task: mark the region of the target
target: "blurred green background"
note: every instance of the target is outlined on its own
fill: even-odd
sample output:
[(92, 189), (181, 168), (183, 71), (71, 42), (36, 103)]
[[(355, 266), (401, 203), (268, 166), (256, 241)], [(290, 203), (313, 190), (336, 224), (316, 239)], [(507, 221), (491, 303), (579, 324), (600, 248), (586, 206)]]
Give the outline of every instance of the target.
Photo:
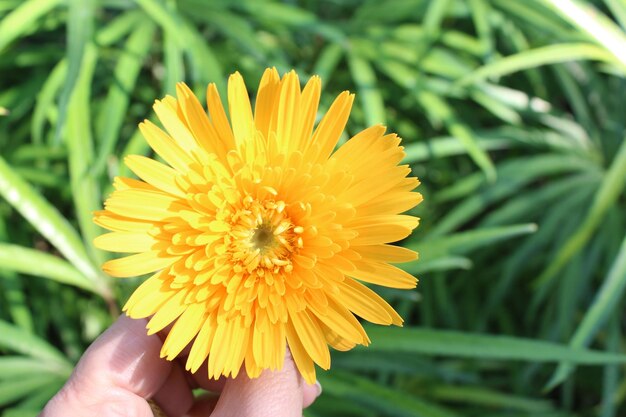
[(227, 75), (239, 69), (253, 92), (265, 66), (276, 66), (281, 73), (295, 67), (303, 80), (318, 73), (324, 82), (321, 113), (339, 91), (350, 89), (358, 94), (346, 137), (373, 123), (383, 123), (404, 138), (406, 160), (420, 179), (425, 201), (415, 211), (423, 223), (403, 245), (421, 251), (421, 261), (401, 266), (422, 279), (416, 291), (381, 291), (408, 321), (404, 328), (368, 327), (373, 341), (372, 347), (334, 355), (332, 370), (318, 373), (325, 391), (306, 416), (420, 416), (425, 417), (626, 416), (624, 289), (626, 282), (626, 0), (511, 0), (287, 0), (283, 1), (119, 0), (0, 0), (0, 408), (5, 416), (34, 416), (59, 388), (86, 347), (112, 320), (139, 280), (111, 280), (98, 271), (107, 255), (90, 244), (100, 232), (91, 221), (91, 211), (99, 209), (115, 175), (129, 175), (121, 160), (124, 155), (150, 152), (135, 128), (140, 119), (153, 118), (151, 104), (184, 79), (203, 99), (207, 82), (216, 82), (223, 93)]

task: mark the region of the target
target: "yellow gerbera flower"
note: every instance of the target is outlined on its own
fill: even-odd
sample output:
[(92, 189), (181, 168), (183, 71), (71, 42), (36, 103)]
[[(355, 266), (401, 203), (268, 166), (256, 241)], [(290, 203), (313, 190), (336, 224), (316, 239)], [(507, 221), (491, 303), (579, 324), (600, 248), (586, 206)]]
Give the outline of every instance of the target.
[(280, 79), (276, 69), (267, 69), (261, 79), (254, 113), (241, 74), (232, 74), (228, 83), (229, 122), (214, 84), (207, 86), (208, 115), (186, 84), (177, 84), (177, 98), (168, 96), (153, 107), (168, 134), (147, 120), (138, 126), (149, 144), (168, 165), (142, 156), (127, 156), (126, 165), (142, 179), (115, 178), (115, 190), (95, 217), (96, 224), (112, 231), (95, 239), (96, 247), (115, 252), (138, 253), (105, 263), (103, 269), (112, 276), (127, 277), (157, 272), (137, 289), (123, 308), (132, 319), (152, 316), (147, 326), (150, 335), (174, 323), (160, 354), (171, 361), (194, 339), (185, 367), (194, 373), (208, 357), (208, 377), (236, 376), (243, 364), (249, 377), (258, 376), (263, 369), (281, 369), (287, 344), (299, 370), (309, 384), (316, 380), (314, 363), (327, 370), (331, 364), (328, 346), (345, 351), (359, 344), (368, 345), (370, 341), (355, 315), (374, 323), (402, 325), (402, 319), (384, 300), (362, 282), (397, 288), (415, 288), (416, 278), (391, 264), (415, 259), (415, 252), (387, 244), (407, 237), (418, 224), (418, 218), (399, 214), (419, 204), (422, 195), (411, 192), (419, 183), (407, 166), (397, 166), (404, 154), (398, 137), (378, 125), (362, 131), (333, 153), (349, 115), (354, 96), (346, 92), (340, 94), (314, 130), (321, 85), (319, 77), (313, 76), (302, 90), (294, 70)]

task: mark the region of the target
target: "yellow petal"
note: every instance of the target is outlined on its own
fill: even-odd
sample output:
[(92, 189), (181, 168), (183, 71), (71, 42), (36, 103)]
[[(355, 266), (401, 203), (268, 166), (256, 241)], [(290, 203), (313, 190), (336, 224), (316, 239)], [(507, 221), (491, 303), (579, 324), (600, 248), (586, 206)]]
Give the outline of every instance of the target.
[(278, 140), (279, 150), (286, 151), (295, 145), (294, 140), (295, 133), (298, 128), (297, 123), (300, 113), (300, 86), (298, 77), (294, 70), (282, 77), (281, 84), (279, 102), (277, 114), (276, 136)]
[(405, 238), (411, 233), (412, 229), (403, 225), (393, 224), (378, 224), (374, 225), (368, 225), (352, 228), (352, 230), (358, 232), (358, 236), (349, 243), (354, 246), (383, 244), (386, 243), (396, 242)]
[(354, 278), (374, 284), (393, 288), (408, 289), (416, 288), (417, 282), (417, 278), (394, 266), (382, 263), (358, 261), (353, 262), (357, 269), (349, 274)]
[(237, 71), (229, 77), (228, 84), (228, 95), (229, 111), (231, 118), (233, 132), (236, 143), (239, 144), (243, 143), (246, 139), (254, 137), (256, 130), (253, 117), (249, 96), (242, 77)]
[(294, 361), (298, 370), (308, 384), (314, 384), (316, 380), (314, 363), (304, 347), (302, 342), (292, 322), (288, 322), (286, 325), (286, 335), (289, 347)]
[(270, 130), (276, 130), (272, 128), (272, 120), (275, 116), (278, 100), (280, 93), (280, 78), (276, 68), (267, 68), (261, 79), (255, 105), (254, 122), (258, 130), (262, 133), (265, 138), (268, 138)]
[(101, 227), (114, 231), (127, 232), (146, 232), (154, 228), (157, 223), (156, 222), (142, 221), (135, 219), (130, 219), (103, 210), (94, 212), (94, 222)]
[(178, 319), (170, 331), (161, 349), (161, 357), (165, 357), (169, 360), (173, 360), (193, 338), (197, 335), (206, 319), (206, 310), (204, 304), (197, 303), (188, 305), (186, 309)]
[(313, 155), (313, 161), (324, 161), (328, 158), (336, 145), (346, 125), (354, 98), (354, 95), (344, 90), (335, 100), (323, 118), (313, 134), (312, 143), (319, 145), (319, 150), (316, 155)]
[(169, 266), (181, 257), (170, 257), (161, 255), (160, 253), (151, 251), (108, 261), (103, 264), (102, 268), (104, 272), (112, 276), (119, 277), (130, 277), (142, 275), (160, 270)]
[(157, 100), (153, 106), (153, 108), (159, 119), (171, 137), (176, 141), (177, 145), (189, 155), (198, 147), (198, 144), (189, 130), (177, 113), (177, 111), (162, 101)]
[(94, 244), (97, 248), (114, 252), (126, 252), (131, 253), (142, 252), (146, 252), (151, 250), (153, 246), (160, 241), (146, 233), (128, 232), (114, 232), (112, 233), (107, 233), (99, 236), (94, 239)]
[(219, 136), (220, 142), (224, 144), (227, 149), (231, 150), (235, 149), (235, 144), (234, 137), (218, 92), (217, 88), (213, 82), (207, 86), (207, 105), (212, 122)]
[(406, 192), (396, 193), (392, 191), (388, 191), (388, 192), (377, 197), (358, 207), (358, 213), (364, 216), (382, 214), (395, 214), (404, 212), (418, 205), (424, 199), (420, 193)]
[(167, 275), (160, 271), (142, 283), (133, 293), (122, 309), (124, 310), (130, 318), (144, 318), (151, 315), (175, 293), (170, 288), (164, 278)]
[(418, 258), (418, 254), (411, 250), (403, 247), (383, 244), (378, 245), (362, 246), (355, 246), (352, 248), (362, 256), (362, 257), (372, 261), (378, 262), (399, 263), (414, 261)]
[(197, 143), (208, 153), (213, 153), (217, 155), (221, 161), (226, 161), (226, 155), (229, 150), (226, 143), (222, 142), (217, 131), (211, 122), (202, 106), (194, 94), (185, 83), (180, 82), (176, 85), (178, 100), (186, 121)]
[(163, 191), (179, 197), (185, 197), (186, 195), (177, 184), (175, 180), (178, 174), (175, 170), (150, 158), (137, 155), (130, 155), (125, 158), (125, 164), (137, 175), (143, 180), (157, 188)]
[(172, 195), (154, 191), (130, 189), (126, 190), (115, 191), (105, 203), (105, 208), (111, 212), (121, 216), (151, 221), (161, 221), (167, 218), (175, 215), (176, 204), (180, 200)]
[(144, 122), (139, 124), (139, 128), (144, 137), (153, 150), (167, 162), (171, 166), (180, 173), (185, 173), (189, 170), (189, 166), (194, 163), (193, 159), (181, 149), (177, 143), (173, 139), (151, 122), (146, 119)]
[(297, 122), (293, 131), (293, 144), (291, 148), (294, 150), (299, 150), (306, 149), (306, 146), (311, 139), (314, 125), (316, 119), (321, 91), (321, 79), (317, 76), (312, 76), (307, 83), (302, 92), (300, 109)]
[(188, 358), (186, 364), (186, 369), (193, 373), (195, 373), (208, 356), (212, 342), (217, 326), (215, 315), (211, 315), (210, 317), (206, 318), (193, 344)]
[(147, 325), (148, 335), (152, 335), (163, 329), (175, 320), (185, 311), (187, 307), (184, 301), (186, 293), (183, 291), (177, 291), (173, 296), (162, 305), (150, 320)]
[(330, 356), (327, 345), (324, 341), (324, 336), (316, 320), (312, 318), (306, 310), (295, 312), (290, 309), (289, 316), (291, 321), (305, 349), (309, 355), (321, 368), (326, 369), (330, 368)]
[(351, 279), (347, 279), (340, 284), (341, 291), (337, 298), (338, 302), (345, 306), (354, 313), (366, 320), (377, 324), (388, 325), (390, 324), (401, 325), (403, 321), (401, 318), (390, 305), (373, 291), (365, 286)]
[(362, 343), (362, 336), (360, 332), (360, 326), (357, 327), (353, 326), (354, 321), (348, 321), (343, 315), (332, 308), (327, 308), (325, 315), (324, 313), (313, 310), (313, 312), (319, 321), (338, 334), (344, 339), (354, 344), (358, 343)]

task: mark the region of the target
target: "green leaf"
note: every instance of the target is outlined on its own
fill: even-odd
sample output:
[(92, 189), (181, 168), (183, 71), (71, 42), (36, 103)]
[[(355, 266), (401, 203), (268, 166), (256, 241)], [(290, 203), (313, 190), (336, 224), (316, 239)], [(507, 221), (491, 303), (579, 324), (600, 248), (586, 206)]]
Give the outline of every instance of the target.
[(379, 124), (386, 125), (384, 102), (381, 93), (377, 86), (376, 76), (369, 62), (366, 60), (352, 53), (348, 53), (348, 62), (352, 77), (357, 85), (358, 95), (362, 103), (364, 109), (366, 122), (368, 126)]
[(96, 270), (89, 259), (81, 239), (77, 233), (62, 215), (33, 188), (14, 172), (1, 156), (0, 159), (0, 194), (37, 230), (53, 245), (83, 274), (92, 282), (98, 293), (104, 297), (110, 296), (111, 292), (106, 282)]
[(0, 334), (2, 334), (2, 338), (0, 338), (0, 347), (19, 353), (33, 357), (43, 361), (49, 361), (61, 367), (61, 369), (71, 369), (72, 365), (65, 359), (65, 356), (47, 342), (33, 334), (10, 324), (0, 319)]
[(99, 116), (97, 126), (99, 149), (91, 169), (96, 177), (102, 174), (120, 136), (120, 132), (129, 104), (131, 95), (135, 87), (141, 67), (152, 45), (156, 27), (150, 20), (143, 20), (130, 35), (124, 46), (121, 56), (118, 61), (114, 73), (114, 81), (110, 85), (107, 97)]
[(26, 397), (48, 385), (59, 378), (55, 376), (48, 376), (44, 375), (38, 375), (21, 378), (9, 381), (0, 381), (0, 406), (3, 406), (22, 398)]
[(21, 356), (0, 356), (0, 380), (12, 380), (31, 374), (42, 375), (40, 374), (52, 373), (62, 377), (69, 377), (71, 367), (63, 366), (56, 362), (48, 361)]
[(19, 7), (15, 9), (0, 21), (0, 53), (4, 52), (4, 49), (13, 41), (29, 31), (33, 23), (43, 16), (50, 12), (54, 8), (62, 2), (61, 0), (29, 0), (22, 3)]
[(617, 61), (621, 63), (623, 69), (626, 68), (626, 37), (621, 29), (611, 20), (597, 10), (591, 4), (585, 4), (579, 1), (565, 0), (543, 0), (543, 2), (553, 7), (558, 13), (575, 26), (588, 34), (601, 46), (611, 53)]
[(101, 208), (101, 196), (99, 188), (99, 184), (91, 170), (94, 157), (93, 141), (91, 125), (91, 86), (97, 59), (96, 49), (93, 44), (89, 44), (85, 49), (79, 75), (69, 105), (70, 111), (67, 122), (67, 141), (70, 176), (70, 183), (77, 217), (84, 240), (94, 259), (100, 264), (107, 260), (102, 251), (96, 249), (92, 243), (95, 238), (102, 233), (102, 229), (93, 222), (92, 213)]
[(366, 330), (373, 343), (365, 349), (377, 352), (404, 352), (427, 355), (505, 360), (513, 360), (537, 362), (558, 362), (564, 360), (583, 365), (593, 365), (617, 363), (626, 363), (626, 355), (583, 349), (540, 340), (454, 331), (404, 327), (405, 328), (389, 327), (366, 326)]
[(602, 220), (605, 213), (617, 200), (626, 184), (626, 139), (624, 139), (619, 149), (603, 179), (591, 205), (589, 212), (581, 225), (562, 247), (558, 252), (554, 259), (546, 268), (536, 280), (535, 285), (540, 286), (546, 285), (553, 280), (564, 265), (584, 247)]
[[(57, 94), (64, 82), (67, 76), (67, 61), (63, 58), (53, 69), (40, 90), (33, 113), (31, 125), (31, 134), (35, 143), (39, 144), (43, 143), (44, 129), (46, 118), (49, 117), (50, 112), (58, 112), (54, 102)], [(54, 147), (50, 150), (54, 151)]]
[[(458, 228), (481, 212), (488, 209), (491, 204), (515, 193), (523, 187), (544, 176), (570, 172), (585, 171), (595, 168), (590, 162), (575, 155), (548, 154), (524, 158), (512, 159), (504, 162), (498, 167), (499, 175), (495, 184), (484, 186), (481, 190), (473, 191), (474, 194), (465, 199), (447, 214), (443, 219), (439, 220), (437, 224), (430, 232), (430, 236), (442, 236)], [(476, 184), (475, 177), (470, 176), (456, 186), (466, 183), (469, 187), (470, 193)]]
[[(423, 161), (439, 159), (450, 156), (461, 155), (467, 153), (467, 149), (460, 141), (453, 137), (440, 137), (424, 142), (409, 143), (404, 148), (405, 156), (402, 163), (410, 164)], [(516, 144), (513, 140), (506, 138), (492, 138), (482, 137), (478, 134), (475, 136), (477, 145), (484, 150), (499, 150), (511, 148)]]
[(59, 100), (59, 115), (56, 126), (54, 143), (58, 145), (60, 141), (65, 125), (70, 99), (81, 70), (81, 66), (83, 62), (83, 55), (87, 44), (91, 41), (93, 28), (93, 18), (95, 5), (93, 0), (69, 0), (69, 12), (67, 24), (67, 75), (61, 93)]
[(333, 371), (331, 377), (321, 373), (318, 377), (325, 391), (342, 399), (361, 404), (378, 411), (384, 415), (399, 417), (456, 417), (460, 415), (442, 407), (423, 400), (402, 391), (377, 384), (367, 379), (339, 371)]
[(323, 81), (322, 88), (324, 88), (329, 81), (339, 62), (343, 56), (344, 50), (341, 45), (332, 43), (322, 49), (313, 69), (313, 74), (318, 74)]
[(91, 291), (97, 294), (97, 287), (72, 265), (60, 258), (37, 250), (31, 249), (16, 245), (0, 243), (0, 268), (49, 279), (74, 286)]
[(436, 385), (428, 388), (429, 395), (440, 401), (477, 405), (492, 408), (525, 411), (531, 413), (543, 412), (552, 410), (553, 408), (549, 401), (529, 398), (500, 392), (482, 387), (474, 386), (457, 385)]
[[(616, 308), (623, 296), (626, 288), (626, 238), (625, 236), (618, 254), (611, 268), (609, 273), (598, 292), (592, 304), (585, 314), (584, 318), (578, 326), (570, 342), (571, 348), (580, 348), (588, 345)], [(574, 368), (569, 364), (562, 362), (555, 372), (547, 385), (546, 389), (551, 389), (563, 382)]]
[(440, 254), (449, 253), (464, 254), (477, 248), (506, 239), (517, 236), (533, 233), (537, 231), (537, 225), (533, 223), (470, 230), (442, 237), (423, 240), (418, 246), (423, 245), (429, 256), (434, 258)]
[(462, 87), (480, 82), (492, 77), (499, 77), (520, 71), (540, 66), (578, 60), (597, 60), (607, 62), (613, 62), (613, 56), (604, 49), (595, 45), (587, 43), (571, 43), (567, 44), (550, 45), (529, 50), (514, 54), (482, 66), (477, 70), (463, 77), (456, 82), (456, 87)]
[(441, 97), (430, 92), (425, 91), (417, 92), (417, 99), (425, 110), (435, 118), (442, 121), (446, 126), (451, 135), (455, 137), (464, 145), (467, 150), (469, 155), (485, 174), (490, 181), (495, 181), (497, 174), (494, 166), (489, 156), (478, 144), (473, 131), (465, 124), (460, 121), (457, 117), (451, 106)]

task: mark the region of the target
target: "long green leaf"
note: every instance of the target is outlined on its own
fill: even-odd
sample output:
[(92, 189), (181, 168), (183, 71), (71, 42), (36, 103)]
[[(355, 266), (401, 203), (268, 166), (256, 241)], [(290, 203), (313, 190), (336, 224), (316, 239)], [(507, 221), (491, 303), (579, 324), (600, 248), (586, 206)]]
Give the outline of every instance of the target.
[(480, 82), (493, 77), (499, 77), (520, 71), (540, 66), (578, 60), (597, 60), (607, 62), (613, 62), (613, 56), (604, 49), (595, 45), (587, 43), (574, 43), (570, 44), (562, 44), (545, 46), (521, 52), (517, 54), (505, 57), (490, 64), (485, 65), (457, 81), (456, 86), (461, 87)]
[(377, 352), (405, 352), (428, 355), (506, 360), (515, 360), (537, 362), (557, 362), (565, 360), (578, 364), (594, 365), (616, 363), (626, 363), (626, 355), (591, 350), (538, 340), (495, 335), (469, 333), (454, 331), (403, 327), (405, 328), (367, 326), (366, 330), (372, 341), (371, 345), (367, 349)]
[(58, 145), (60, 141), (62, 133), (64, 129), (70, 100), (76, 83), (80, 73), (83, 60), (83, 55), (87, 45), (91, 40), (93, 28), (93, 18), (95, 5), (94, 0), (69, 0), (69, 12), (67, 24), (67, 76), (60, 95), (59, 102), (59, 115), (56, 126), (54, 143)]
[(71, 364), (66, 360), (64, 355), (44, 340), (29, 332), (14, 326), (6, 321), (0, 320), (0, 347), (45, 361), (50, 361), (56, 364), (63, 369), (71, 369)]
[(110, 297), (111, 292), (106, 282), (94, 267), (89, 258), (84, 248), (83, 242), (75, 230), (60, 213), (33, 188), (14, 172), (1, 156), (0, 158), (0, 194), (37, 230), (53, 245), (82, 273), (93, 282), (99, 294), (105, 297)]
[(27, 0), (0, 21), (0, 53), (4, 52), (4, 49), (13, 41), (29, 31), (33, 23), (60, 4), (63, 0)]
[(626, 138), (625, 138), (605, 175), (595, 196), (588, 214), (582, 224), (559, 251), (552, 262), (545, 269), (537, 279), (535, 283), (537, 286), (541, 285), (545, 285), (555, 278), (557, 274), (568, 261), (580, 251), (589, 240), (593, 233), (597, 228), (606, 212), (615, 202), (622, 192), (626, 183)]
[[(467, 153), (467, 148), (454, 137), (442, 137), (440, 138), (434, 138), (426, 142), (409, 143), (404, 150), (405, 156), (402, 162), (409, 164), (422, 161), (438, 159), (449, 156), (461, 155)], [(485, 151), (490, 150), (500, 150), (515, 146), (515, 142), (507, 138), (486, 138), (476, 134), (476, 141), (478, 146)]]
[(72, 265), (60, 258), (37, 250), (31, 249), (16, 245), (0, 243), (0, 269), (5, 269), (50, 279), (63, 283), (79, 287), (98, 294), (97, 287)]
[(376, 75), (368, 61), (352, 53), (348, 54), (348, 62), (352, 77), (356, 83), (360, 99), (364, 109), (366, 122), (368, 126), (379, 124), (386, 125), (384, 106), (384, 102), (380, 91), (377, 86)]
[(97, 133), (99, 144), (99, 149), (91, 169), (96, 177), (103, 173), (106, 167), (107, 161), (110, 157), (120, 136), (120, 132), (129, 104), (131, 95), (135, 87), (140, 70), (147, 54), (151, 48), (156, 27), (152, 21), (144, 19), (135, 29), (129, 37), (123, 48), (122, 54), (116, 65), (114, 73), (114, 82), (111, 83), (105, 103), (99, 115), (97, 126)]
[(30, 374), (34, 374), (39, 375), (47, 373), (52, 373), (64, 377), (68, 377), (72, 367), (60, 365), (56, 362), (46, 361), (39, 359), (32, 358), (21, 356), (0, 356), (0, 380), (12, 380)]
[(456, 417), (460, 415), (438, 405), (427, 402), (407, 393), (377, 384), (367, 379), (344, 372), (335, 371), (331, 378), (324, 375), (319, 375), (320, 381), (327, 392), (337, 396), (372, 408), (388, 416), (401, 417)]
[[(609, 316), (613, 314), (614, 310), (623, 296), (626, 288), (626, 235), (619, 252), (607, 277), (597, 294), (591, 306), (586, 313), (582, 321), (577, 328), (570, 342), (570, 346), (574, 348), (580, 348), (588, 345), (599, 330), (606, 322)], [(553, 375), (550, 381), (547, 385), (547, 389), (553, 388), (564, 381), (573, 369), (572, 365), (565, 363), (561, 363)]]
[(626, 36), (622, 30), (611, 20), (596, 10), (590, 5), (578, 1), (566, 0), (542, 0), (546, 3), (550, 5), (560, 14), (577, 27), (587, 33), (601, 46), (610, 52), (615, 58), (626, 69)]
[(90, 44), (86, 47), (81, 66), (80, 73), (69, 104), (70, 113), (67, 122), (67, 140), (70, 175), (70, 183), (77, 217), (84, 240), (95, 260), (99, 263), (103, 263), (106, 259), (102, 252), (94, 248), (91, 242), (101, 233), (101, 229), (92, 221), (92, 213), (101, 208), (101, 198), (98, 181), (91, 171), (94, 157), (94, 148), (91, 124), (91, 109), (90, 102), (92, 80), (97, 60), (97, 55), (94, 46)]
[(59, 377), (42, 374), (44, 375), (39, 375), (31, 376), (10, 381), (0, 381), (0, 406), (3, 406), (12, 402), (18, 399), (26, 397), (57, 380)]
[(425, 91), (417, 92), (417, 99), (425, 110), (444, 123), (451, 135), (457, 138), (466, 148), (470, 156), (478, 166), (482, 169), (486, 176), (491, 181), (495, 181), (497, 174), (492, 161), (488, 154), (479, 146), (473, 131), (465, 124), (458, 120), (458, 118), (450, 105), (441, 97), (430, 92)]

